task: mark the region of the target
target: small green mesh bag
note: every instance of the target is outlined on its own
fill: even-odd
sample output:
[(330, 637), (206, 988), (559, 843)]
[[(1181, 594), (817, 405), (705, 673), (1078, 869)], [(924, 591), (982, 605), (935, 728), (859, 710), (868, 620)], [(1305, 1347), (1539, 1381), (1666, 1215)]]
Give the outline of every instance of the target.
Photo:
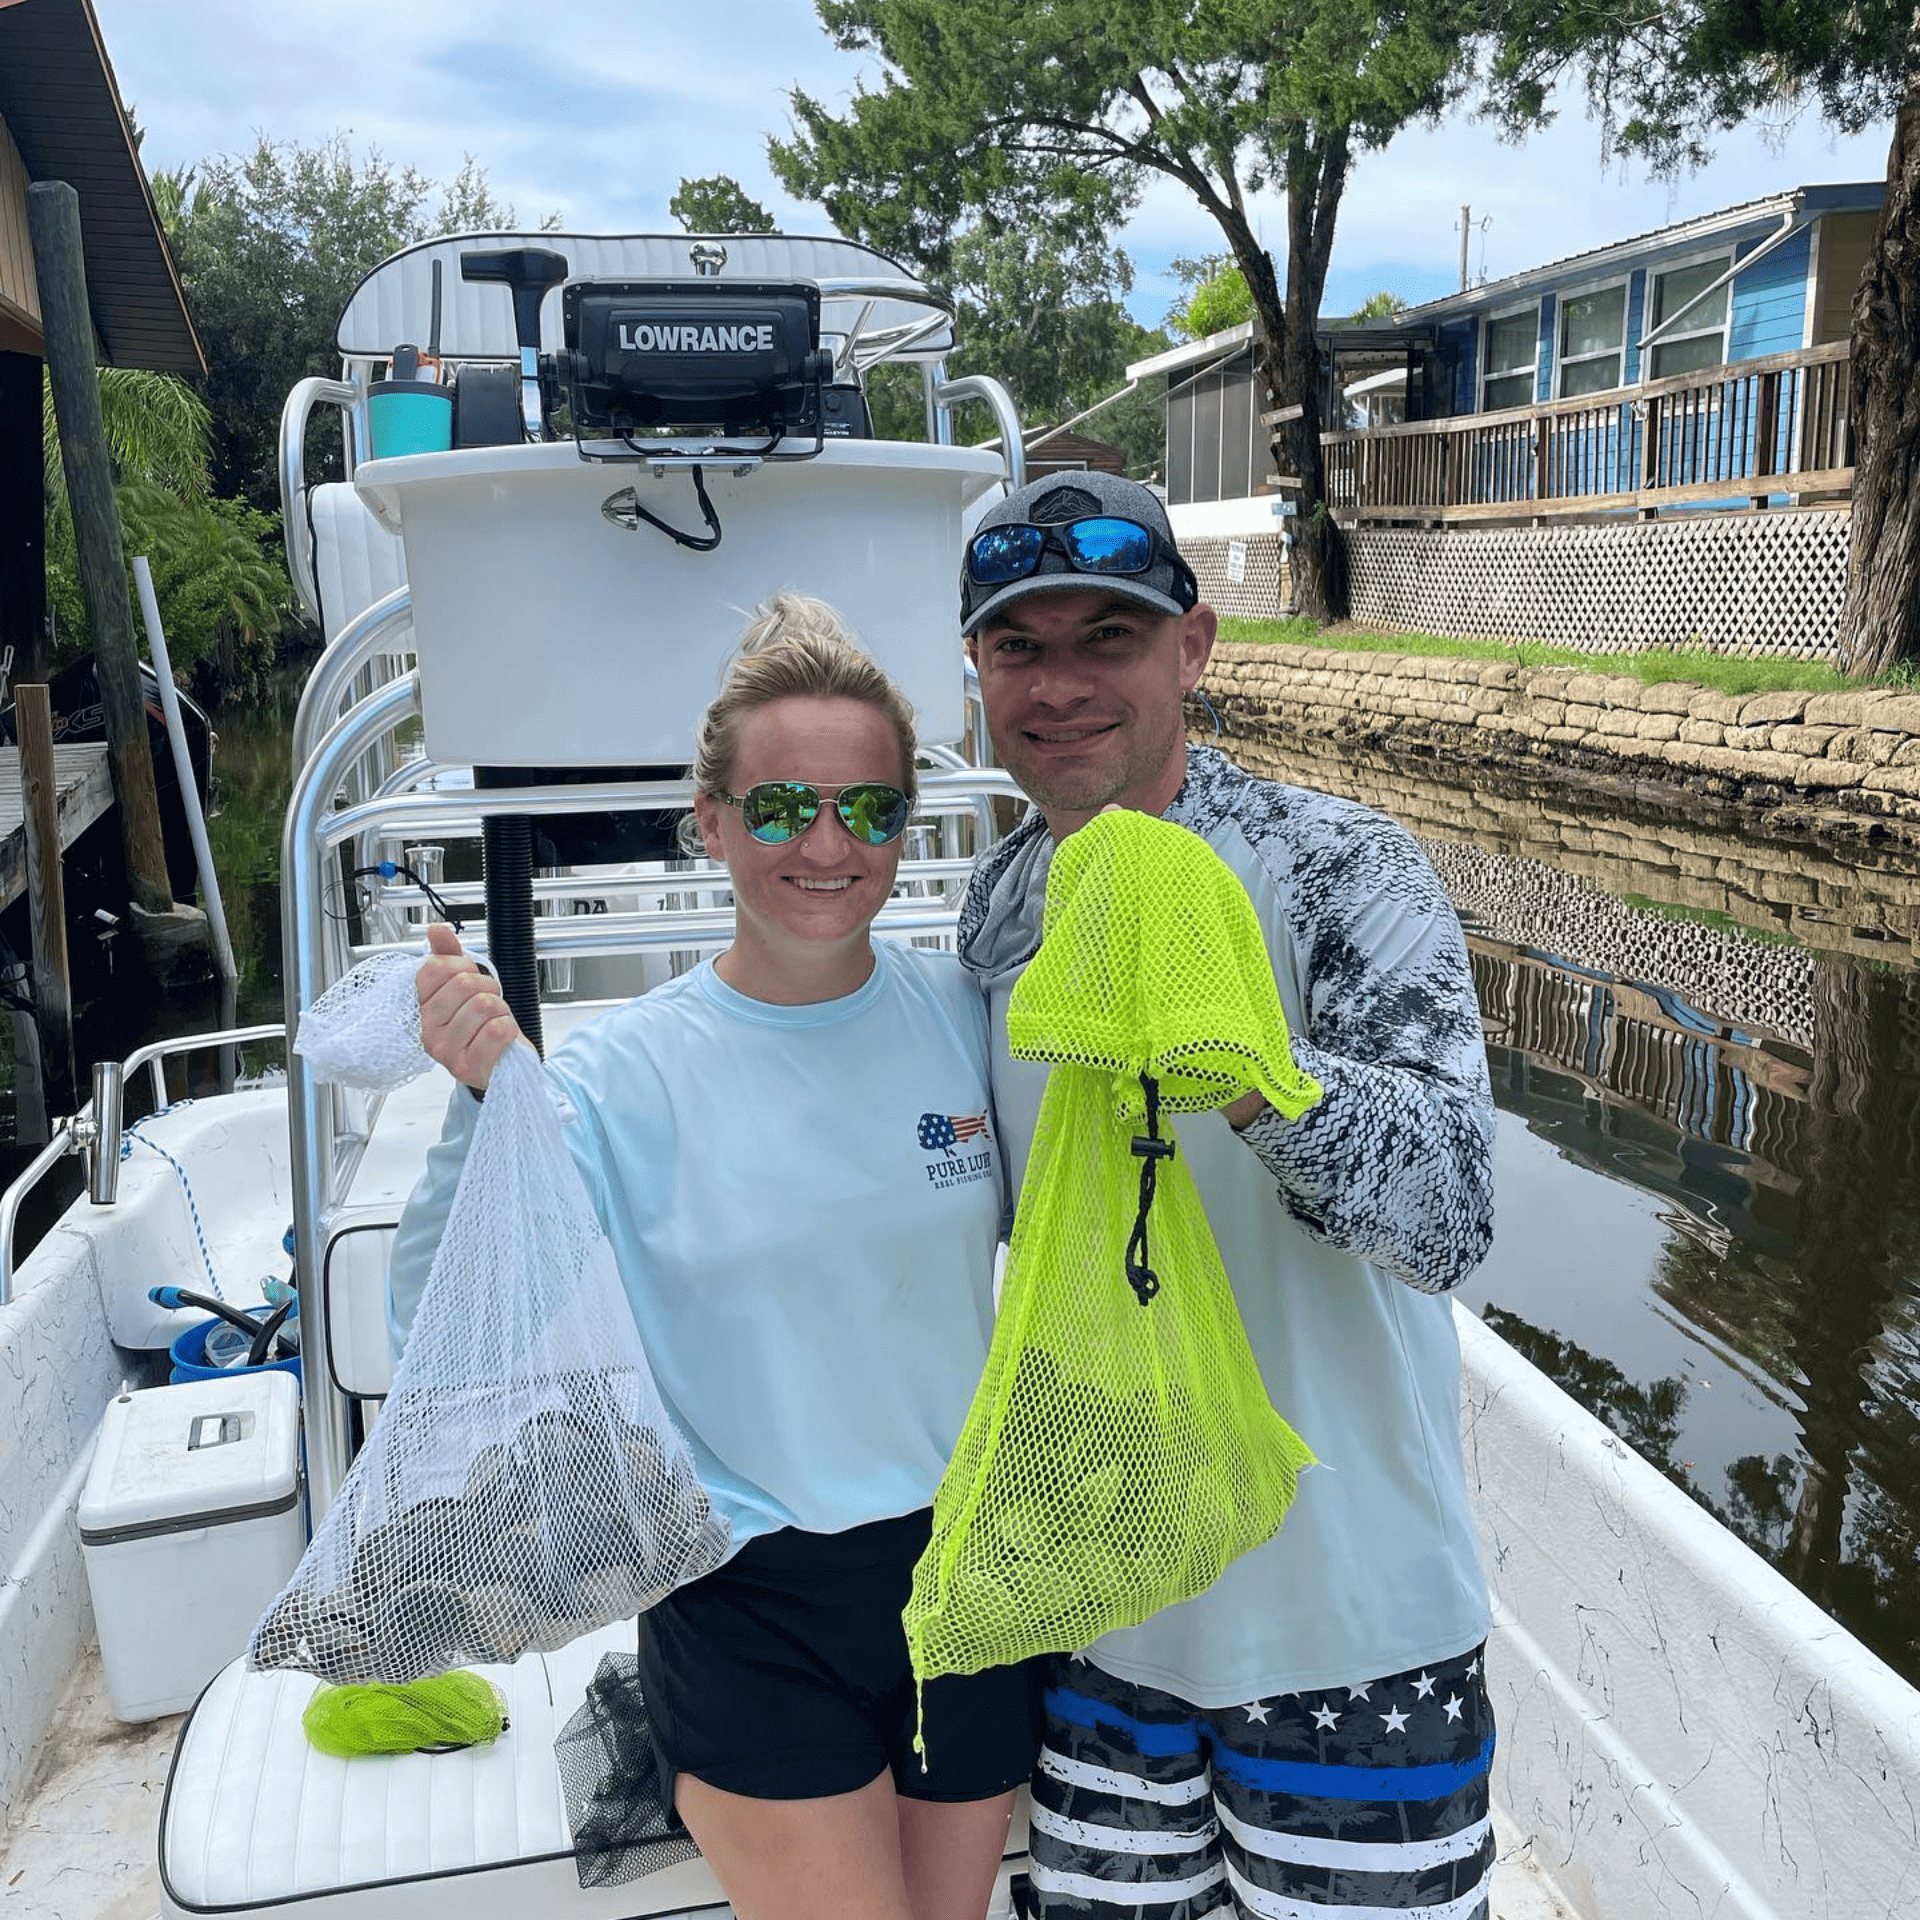
[(1167, 1114), (1213, 1109), (1254, 1088), (1291, 1119), (1320, 1098), (1319, 1084), (1295, 1066), (1262, 932), (1241, 883), (1196, 834), (1140, 813), (1110, 811), (1060, 842), (1048, 878), (1041, 947), (1009, 1000), (1009, 1043), (1015, 1057), (1052, 1063), (1017, 1212), (991, 1351), (961, 1436), (935, 1496), (933, 1527), (903, 1618), (917, 1682), (1074, 1649), (1207, 1589), (1233, 1559), (1272, 1537), (1313, 1455), (1271, 1405), (1192, 1179), (1162, 1123)]

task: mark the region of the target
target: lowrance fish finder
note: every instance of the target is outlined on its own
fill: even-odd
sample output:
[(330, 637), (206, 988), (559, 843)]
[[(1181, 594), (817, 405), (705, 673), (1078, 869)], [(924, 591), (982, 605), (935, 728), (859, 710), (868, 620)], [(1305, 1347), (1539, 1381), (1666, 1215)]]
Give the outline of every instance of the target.
[(818, 441), (824, 430), (821, 391), (831, 378), (831, 357), (820, 348), (820, 290), (808, 284), (703, 281), (571, 282), (561, 291), (565, 351), (555, 357), (555, 374), (577, 435), (605, 434), (622, 440), (697, 429), (728, 437), (805, 438)]

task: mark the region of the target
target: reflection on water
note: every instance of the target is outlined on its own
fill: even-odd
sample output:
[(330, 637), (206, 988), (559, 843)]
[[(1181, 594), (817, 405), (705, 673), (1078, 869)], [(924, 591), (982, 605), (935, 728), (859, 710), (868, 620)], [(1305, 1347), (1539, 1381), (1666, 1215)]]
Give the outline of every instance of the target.
[(1519, 1349), (1911, 1679), (1920, 1675), (1920, 1153), (1920, 865), (1866, 846), (1854, 853), (1743, 838), (1730, 821), (1664, 813), (1621, 793), (1573, 801), (1562, 787), (1478, 771), (1470, 789), (1404, 760), (1314, 742), (1224, 741), (1248, 769), (1344, 793), (1401, 817), (1427, 844), (1466, 925), (1500, 1116), (1496, 1245), (1462, 1296)]

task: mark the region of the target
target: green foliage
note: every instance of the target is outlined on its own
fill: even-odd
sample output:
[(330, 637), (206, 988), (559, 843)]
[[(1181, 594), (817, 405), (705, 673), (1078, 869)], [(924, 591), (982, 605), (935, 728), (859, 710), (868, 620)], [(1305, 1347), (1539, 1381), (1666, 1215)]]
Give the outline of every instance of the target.
[(1890, 121), (1920, 66), (1920, 41), (1910, 0), (1670, 0), (1655, 7), (1620, 7), (1611, 0), (1510, 0), (1489, 72), (1487, 107), (1512, 131), (1544, 119), (1547, 99), (1566, 75), (1580, 73), (1615, 157), (1644, 159), (1657, 174), (1669, 175), (1705, 163), (1712, 134), (1756, 115), (1776, 119), (1809, 102), (1844, 133)]
[[(948, 358), (949, 374), (988, 373), (1007, 386), (1025, 427), (1060, 424), (1105, 400), (1125, 384), (1125, 367), (1169, 345), (1164, 335), (1134, 322), (1122, 301), (1131, 284), (1130, 264), (1096, 237), (1043, 230), (1024, 233), (978, 226), (956, 237), (951, 253), (958, 350)], [(1165, 435), (1158, 412), (1119, 402), (1075, 429), (1124, 447), (1131, 469), (1158, 465)], [(958, 415), (957, 432), (976, 442), (995, 436), (992, 414), (980, 407)]]
[[(151, 480), (134, 479), (116, 488), (132, 594), (131, 560), (147, 557), (173, 666), (184, 676), (203, 658), (217, 657), (225, 681), (252, 677), (272, 662), (275, 634), (291, 614), (290, 589), (279, 557), (277, 520), (240, 502), (181, 495)], [(47, 554), (48, 597), (55, 616), (55, 660), (63, 662), (85, 652), (90, 644), (71, 521), (49, 526)]]
[(213, 489), (269, 510), (278, 503), (277, 442), (280, 410), (289, 390), (301, 377), (338, 373), (334, 328), (348, 298), (369, 269), (401, 247), (439, 233), (513, 229), (514, 209), (495, 200), (471, 157), (451, 184), (440, 188), (410, 167), (396, 170), (375, 148), (358, 158), (342, 134), (312, 146), (260, 138), (252, 153), (238, 160), (222, 155), (154, 178), (154, 189), (209, 365), (204, 392), (214, 420)]
[(693, 179), (682, 177), (679, 188), (669, 203), (669, 211), (686, 232), (700, 234), (764, 234), (777, 231), (773, 216), (727, 175)]
[[(97, 370), (100, 400), (109, 453), (118, 474), (145, 477), (187, 496), (204, 496), (208, 489), (207, 465), (212, 423), (207, 405), (184, 379), (138, 368), (108, 366)], [(50, 379), (43, 373), (44, 494), (50, 519), (70, 512)]]
[(1350, 317), (1352, 322), (1363, 322), (1380, 319), (1390, 319), (1405, 307), (1406, 303), (1390, 290), (1382, 289), (1370, 296), (1358, 306)]
[[(1189, 295), (1168, 312), (1167, 329), (1187, 339), (1200, 339), (1248, 323), (1254, 316), (1253, 296), (1243, 271), (1237, 266), (1216, 261), (1204, 263), (1214, 270), (1195, 285)], [(1187, 262), (1174, 262), (1176, 272)]]
[[(280, 558), (277, 517), (209, 496), (207, 468), (212, 423), (205, 403), (181, 379), (141, 369), (108, 367), (99, 374), (102, 417), (118, 480), (116, 492), (126, 556), (147, 556), (173, 663), (184, 672), (202, 657), (217, 653), (228, 678), (253, 671), (271, 658), (274, 634), (290, 613), (290, 593)], [(48, 597), (54, 616), (57, 660), (71, 659), (91, 645), (50, 389), (43, 387)]]

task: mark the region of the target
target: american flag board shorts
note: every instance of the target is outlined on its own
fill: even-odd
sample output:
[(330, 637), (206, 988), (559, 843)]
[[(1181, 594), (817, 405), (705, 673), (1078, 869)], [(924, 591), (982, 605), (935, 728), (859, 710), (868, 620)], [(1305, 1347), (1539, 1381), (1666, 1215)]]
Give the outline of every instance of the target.
[(1031, 1883), (1040, 1920), (1099, 1920), (1124, 1914), (1146, 1920), (1192, 1920), (1219, 1911), (1266, 1920), (1310, 1920), (1391, 1909), (1395, 1920), (1486, 1920), (1494, 1851), (1487, 1784), (1495, 1733), (1480, 1648), (1406, 1673), (1217, 1708), (1197, 1709), (1175, 1696), (1109, 1676), (1080, 1656), (1055, 1659), (1046, 1687), (1044, 1744), (1031, 1791)]

